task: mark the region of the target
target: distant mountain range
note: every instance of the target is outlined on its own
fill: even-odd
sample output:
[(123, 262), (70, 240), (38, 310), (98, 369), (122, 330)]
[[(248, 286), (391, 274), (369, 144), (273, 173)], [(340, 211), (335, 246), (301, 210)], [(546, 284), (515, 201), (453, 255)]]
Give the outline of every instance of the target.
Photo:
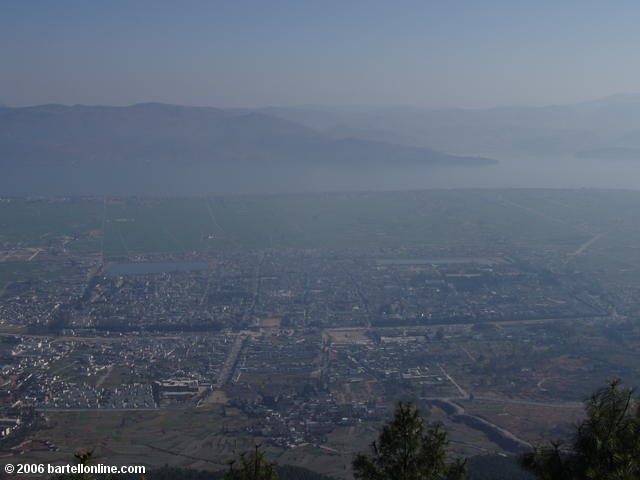
[[(159, 186), (171, 184), (174, 179), (181, 180), (187, 194), (191, 180), (182, 174), (187, 170), (192, 179), (201, 181), (207, 177), (217, 178), (234, 172), (236, 177), (243, 172), (249, 177), (254, 169), (277, 176), (279, 172), (290, 173), (296, 170), (320, 168), (324, 170), (394, 168), (436, 166), (478, 166), (490, 164), (496, 161), (476, 156), (456, 156), (425, 148), (359, 138), (336, 138), (290, 120), (259, 111), (190, 107), (150, 103), (119, 107), (47, 105), (22, 108), (0, 108), (0, 165), (6, 174), (18, 173), (22, 180), (14, 177), (10, 186), (0, 184), (0, 193), (8, 187), (11, 194), (20, 181), (36, 192), (43, 183), (61, 182), (69, 193), (89, 193), (94, 186), (101, 193), (114, 193), (156, 191)], [(206, 191), (206, 186), (202, 185), (196, 191)]]
[(603, 148), (581, 151), (576, 153), (576, 157), (580, 158), (600, 160), (608, 161), (612, 160), (631, 161), (640, 161), (640, 148), (614, 147), (610, 147), (608, 148)]
[(569, 105), (554, 105), (542, 107), (501, 107), (485, 109), (436, 109), (409, 107), (368, 107), (364, 106), (330, 107), (268, 108), (263, 112), (307, 126), (335, 138), (346, 136), (364, 139), (382, 139), (400, 144), (429, 147), (460, 155), (470, 154), (503, 157), (507, 154), (530, 155), (574, 154), (580, 151), (615, 147), (640, 148), (640, 94), (619, 94), (598, 100)]
[[(213, 194), (323, 190), (420, 188), (453, 178), (463, 178), (468, 168), (490, 166), (499, 158), (503, 167), (519, 158), (529, 161), (573, 157), (583, 162), (640, 161), (640, 94), (627, 94), (579, 104), (538, 107), (503, 107), (487, 109), (432, 109), (408, 107), (368, 107), (364, 106), (243, 109), (223, 109), (147, 103), (123, 107), (45, 105), (20, 108), (0, 107), (0, 195), (183, 194)], [(441, 171), (455, 166), (448, 175)], [(495, 173), (485, 173), (483, 178), (488, 179)], [(522, 177), (514, 183), (524, 184)]]
[(267, 161), (285, 164), (289, 162), (322, 162), (328, 164), (404, 164), (475, 165), (491, 163), (490, 159), (448, 155), (431, 149), (410, 147), (354, 138), (336, 139), (317, 132), (308, 127), (261, 112), (158, 104), (140, 104), (127, 107), (101, 107), (46, 105), (37, 107), (0, 109), (0, 161), (31, 163), (111, 161), (184, 162), (214, 162)]

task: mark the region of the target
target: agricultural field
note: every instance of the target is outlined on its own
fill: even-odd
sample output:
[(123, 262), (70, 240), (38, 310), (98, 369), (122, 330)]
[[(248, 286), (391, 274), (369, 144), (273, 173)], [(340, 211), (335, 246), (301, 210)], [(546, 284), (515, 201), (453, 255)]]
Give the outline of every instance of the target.
[(432, 422), (443, 422), (451, 433), (453, 452), (464, 455), (517, 452), (542, 439), (566, 438), (583, 414), (582, 400), (610, 377), (621, 377), (630, 385), (640, 385), (640, 332), (637, 314), (640, 303), (640, 193), (596, 190), (432, 190), (405, 192), (302, 194), (174, 198), (1, 199), (0, 211), (0, 352), (7, 406), (22, 398), (36, 403), (47, 427), (33, 428), (32, 438), (56, 445), (60, 450), (24, 452), (24, 459), (65, 463), (76, 447), (93, 446), (109, 462), (163, 464), (215, 469), (255, 442), (262, 442), (272, 458), (343, 478), (349, 476), (349, 463), (358, 446), (369, 444), (397, 401), (413, 401)]
[[(123, 198), (56, 200), (9, 199), (0, 203), (0, 246), (33, 248), (63, 245), (73, 252), (83, 253), (103, 251), (106, 258), (159, 253), (185, 254), (195, 251), (241, 248), (405, 248), (415, 245), (430, 245), (435, 248), (453, 245), (486, 247), (488, 242), (498, 242), (513, 247), (552, 246), (563, 249), (589, 239), (593, 228), (604, 229), (611, 222), (600, 223), (614, 210), (620, 220), (632, 212), (619, 208), (620, 199), (613, 195), (614, 202), (608, 205), (609, 197), (602, 192), (522, 191), (434, 190), (430, 191), (373, 193), (290, 194), (259, 196), (168, 198)], [(580, 204), (582, 197), (604, 197), (605, 203), (593, 201), (600, 211), (590, 213), (591, 205)]]

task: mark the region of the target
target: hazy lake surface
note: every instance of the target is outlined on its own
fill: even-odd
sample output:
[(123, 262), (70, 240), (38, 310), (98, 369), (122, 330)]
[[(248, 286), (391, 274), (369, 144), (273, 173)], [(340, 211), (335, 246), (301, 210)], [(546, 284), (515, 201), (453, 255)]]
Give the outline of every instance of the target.
[(3, 170), (0, 180), (0, 195), (159, 195), (163, 196), (249, 194), (296, 192), (343, 191), (379, 191), (442, 188), (575, 188), (640, 189), (640, 161), (626, 161), (579, 159), (571, 155), (544, 155), (524, 157), (506, 154), (487, 155), (500, 161), (496, 165), (446, 167), (440, 166), (410, 167), (369, 167), (365, 164), (355, 167), (302, 166), (281, 168), (275, 165), (267, 165), (248, 168), (205, 165), (185, 168), (173, 164), (170, 176), (159, 178), (151, 177), (148, 171), (131, 168), (126, 176), (105, 166), (76, 166), (66, 169), (54, 166), (18, 167)]

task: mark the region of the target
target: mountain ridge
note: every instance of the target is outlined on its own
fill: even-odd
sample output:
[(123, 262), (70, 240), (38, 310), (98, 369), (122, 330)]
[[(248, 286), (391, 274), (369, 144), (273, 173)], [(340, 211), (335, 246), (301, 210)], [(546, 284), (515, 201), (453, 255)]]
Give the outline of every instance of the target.
[(57, 194), (116, 193), (158, 193), (168, 188), (174, 193), (215, 193), (218, 187), (207, 185), (207, 179), (232, 179), (240, 188), (245, 178), (269, 191), (268, 178), (275, 178), (280, 186), (286, 184), (298, 185), (309, 182), (314, 170), (323, 169), (328, 176), (342, 176), (347, 168), (352, 176), (364, 168), (370, 170), (421, 167), (480, 166), (494, 164), (495, 160), (477, 156), (456, 156), (428, 148), (355, 138), (335, 138), (290, 120), (248, 109), (220, 109), (213, 107), (193, 107), (155, 103), (144, 103), (123, 107), (73, 105), (69, 106), (52, 104), (26, 107), (0, 109), (0, 165), (3, 169), (5, 181), (0, 180), (0, 194), (46, 194), (53, 185)]
[(460, 155), (473, 154), (499, 157), (506, 154), (573, 154), (579, 151), (616, 146), (617, 138), (631, 131), (640, 130), (640, 93), (616, 94), (601, 99), (562, 105), (526, 106), (500, 106), (488, 108), (426, 108), (411, 106), (368, 106), (267, 108), (265, 112), (305, 125), (332, 136), (355, 135), (365, 140), (376, 137), (387, 138), (410, 145), (431, 148)]

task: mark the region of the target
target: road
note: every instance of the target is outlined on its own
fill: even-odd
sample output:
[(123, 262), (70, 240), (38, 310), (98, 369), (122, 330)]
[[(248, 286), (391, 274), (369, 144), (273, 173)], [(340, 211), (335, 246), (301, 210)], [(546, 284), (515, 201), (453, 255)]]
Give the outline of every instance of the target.
[(100, 388), (105, 381), (111, 373), (115, 365), (111, 364), (109, 366), (108, 364), (106, 371), (95, 384), (95, 388)]
[(42, 249), (38, 248), (28, 259), (27, 261), (32, 261), (40, 252), (41, 254)]
[(594, 243), (602, 237), (605, 234), (601, 233), (593, 236), (592, 238), (585, 242), (576, 249), (571, 255), (572, 256), (577, 256), (583, 253)]
[(467, 399), (470, 397), (468, 393), (448, 374), (442, 366), (442, 365), (438, 364), (438, 366), (442, 372), (445, 377), (457, 388), (459, 392), (463, 399)]
[(222, 368), (219, 373), (218, 378), (216, 381), (216, 388), (219, 388), (228, 382), (233, 372), (246, 337), (243, 335), (237, 335), (233, 345), (228, 355)]
[(554, 408), (581, 409), (585, 407), (581, 402), (547, 402), (533, 401), (521, 399), (516, 399), (497, 397), (488, 397), (474, 396), (475, 400), (490, 401), (498, 403), (508, 403), (535, 406)]

